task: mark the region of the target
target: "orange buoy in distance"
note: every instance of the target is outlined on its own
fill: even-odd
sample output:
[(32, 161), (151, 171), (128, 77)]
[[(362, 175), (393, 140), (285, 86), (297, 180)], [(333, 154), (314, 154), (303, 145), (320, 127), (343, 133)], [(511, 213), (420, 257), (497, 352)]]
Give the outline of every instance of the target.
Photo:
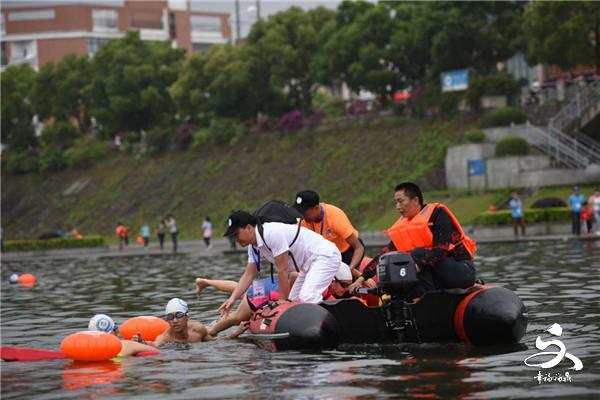
[(122, 343), (115, 335), (103, 332), (95, 331), (82, 331), (67, 336), (61, 343), (61, 351), (69, 358), (79, 361), (103, 361), (111, 359), (118, 355), (122, 347)]
[(32, 274), (27, 273), (19, 276), (18, 281), (19, 283), (27, 285), (32, 285), (36, 283), (37, 282), (37, 278)]
[(161, 334), (169, 328), (169, 324), (163, 319), (152, 316), (141, 316), (137, 317), (131, 318), (123, 323), (119, 328), (119, 332), (124, 339), (130, 340), (132, 336), (139, 332), (145, 341), (153, 341)]

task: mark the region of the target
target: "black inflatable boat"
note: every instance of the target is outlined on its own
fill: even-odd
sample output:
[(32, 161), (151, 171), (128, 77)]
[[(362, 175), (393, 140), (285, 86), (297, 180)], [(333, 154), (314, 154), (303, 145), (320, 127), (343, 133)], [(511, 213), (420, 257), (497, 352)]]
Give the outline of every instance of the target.
[(250, 318), (250, 337), (259, 345), (273, 350), (296, 349), (331, 348), (341, 343), (428, 342), (466, 342), (477, 346), (518, 343), (525, 333), (527, 325), (526, 309), (519, 297), (513, 292), (505, 288), (486, 285), (476, 285), (470, 288), (428, 292), (419, 299), (410, 299), (407, 293), (411, 293), (417, 281), (414, 263), (408, 254), (395, 252), (384, 255), (378, 267), (378, 288), (363, 292), (375, 292), (380, 296), (381, 304), (376, 307), (369, 307), (359, 298), (342, 299), (313, 304), (292, 302), (279, 304), (274, 303), (258, 311)]

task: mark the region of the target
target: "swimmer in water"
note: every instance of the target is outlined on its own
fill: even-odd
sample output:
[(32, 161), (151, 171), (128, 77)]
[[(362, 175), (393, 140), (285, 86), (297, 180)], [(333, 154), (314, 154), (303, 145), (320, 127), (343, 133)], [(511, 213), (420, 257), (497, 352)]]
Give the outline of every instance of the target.
[[(145, 344), (155, 347), (159, 347), (168, 343), (191, 343), (209, 341), (217, 338), (210, 335), (206, 326), (199, 322), (190, 321), (188, 304), (179, 298), (173, 298), (168, 303), (165, 310), (165, 315), (163, 318), (169, 323), (169, 329), (160, 335), (153, 341), (144, 341), (139, 333), (135, 335), (132, 339)], [(243, 323), (238, 326), (235, 332), (224, 338), (230, 339), (240, 336), (248, 327), (248, 323)]]
[(120, 338), (118, 334), (118, 329), (113, 319), (106, 315), (102, 314), (96, 314), (90, 320), (88, 326), (88, 330), (93, 331), (98, 331), (115, 334), (121, 340), (122, 346), (119, 356), (123, 357), (136, 355), (137, 353), (149, 351), (156, 353), (157, 350), (155, 348), (145, 344), (130, 340), (125, 340)]

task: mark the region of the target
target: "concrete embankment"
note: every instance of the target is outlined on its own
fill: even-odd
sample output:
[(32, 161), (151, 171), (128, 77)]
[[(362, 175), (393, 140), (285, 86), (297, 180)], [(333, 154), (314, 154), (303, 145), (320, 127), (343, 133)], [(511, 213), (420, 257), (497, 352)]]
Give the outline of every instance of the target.
[[(44, 251), (16, 252), (2, 253), (2, 262), (19, 261), (34, 259), (106, 258), (121, 257), (162, 256), (191, 256), (210, 257), (221, 256), (225, 254), (243, 254), (246, 250), (240, 248), (232, 249), (227, 239), (219, 238), (212, 241), (211, 248), (207, 248), (202, 240), (186, 240), (178, 242), (178, 252), (174, 253), (170, 242), (165, 243), (164, 249), (160, 249), (159, 244), (155, 242), (151, 244), (146, 248), (137, 244), (131, 245), (123, 251), (119, 251), (116, 245), (93, 248), (48, 250)], [(491, 227), (469, 226), (465, 227), (465, 231), (480, 244), (496, 243), (554, 241), (578, 240), (591, 241), (600, 240), (600, 235), (595, 234), (590, 236), (583, 234), (579, 236), (572, 235), (570, 222), (561, 224), (528, 224), (525, 237), (514, 237), (512, 226)], [(383, 233), (375, 231), (361, 233), (361, 236), (367, 248), (380, 248), (386, 245), (390, 240)]]

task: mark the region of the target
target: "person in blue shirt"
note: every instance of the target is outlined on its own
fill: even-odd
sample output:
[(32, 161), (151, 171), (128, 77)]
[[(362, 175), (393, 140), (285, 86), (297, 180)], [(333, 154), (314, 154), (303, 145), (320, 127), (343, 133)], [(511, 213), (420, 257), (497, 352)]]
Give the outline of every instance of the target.
[(144, 247), (147, 247), (149, 243), (150, 235), (150, 228), (148, 224), (144, 224), (141, 228), (140, 233), (143, 239), (144, 243)]
[(509, 206), (511, 210), (511, 215), (513, 223), (514, 232), (514, 236), (518, 238), (518, 228), (520, 225), (521, 231), (521, 235), (525, 237), (525, 226), (524, 219), (523, 204), (517, 192), (513, 192), (512, 197), (509, 203)]
[(574, 186), (574, 193), (569, 196), (568, 202), (571, 207), (572, 213), (572, 233), (576, 235), (580, 235), (581, 231), (581, 222), (580, 220), (582, 207), (585, 200), (585, 196), (581, 193), (579, 186)]

